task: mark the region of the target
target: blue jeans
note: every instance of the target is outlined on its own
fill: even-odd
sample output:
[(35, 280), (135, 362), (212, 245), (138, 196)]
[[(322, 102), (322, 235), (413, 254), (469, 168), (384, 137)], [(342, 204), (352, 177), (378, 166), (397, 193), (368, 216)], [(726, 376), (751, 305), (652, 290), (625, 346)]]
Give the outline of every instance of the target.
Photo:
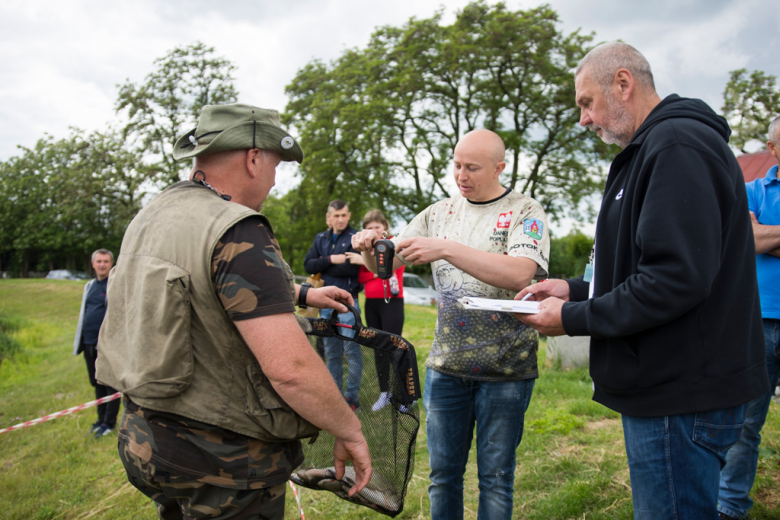
[(430, 466), (431, 470), (429, 492), (432, 520), (454, 520), (463, 518), (463, 480), (475, 425), (477, 429), (477, 461), (479, 481), (479, 498), (478, 517), (491, 520), (512, 519), (514, 473), (516, 464), (516, 452), (522, 437), (525, 413), (531, 398), (535, 380), (492, 382), (470, 380), (445, 375), (427, 368), (423, 401), (427, 416), (427, 434)]
[(634, 516), (635, 520), (694, 520), (717, 520), (719, 516), (717, 508), (719, 474), (725, 463), (726, 452), (740, 438), (747, 405), (743, 404), (736, 407), (712, 411), (661, 417), (636, 417), (623, 415), (622, 420), (633, 496)]
[[(344, 396), (351, 405), (359, 407), (359, 396), (363, 365), (361, 347), (355, 343), (336, 338), (323, 338), (326, 362), (328, 369), (341, 392), (343, 392), (343, 357), (346, 356), (347, 362), (347, 387)], [(338, 322), (355, 326), (355, 316), (350, 312), (338, 314)], [(329, 319), (334, 311), (330, 309), (321, 309), (320, 318)], [(354, 330), (343, 328), (338, 328), (341, 334), (348, 337), (354, 337)], [(354, 305), (359, 314), (360, 308), (356, 297)]]
[(763, 319), (765, 337), (768, 374), (771, 388), (770, 392), (748, 403), (744, 427), (740, 439), (729, 451), (726, 458), (726, 464), (721, 473), (718, 509), (731, 517), (738, 518), (746, 517), (753, 504), (749, 494), (755, 479), (761, 437), (760, 432), (765, 421), (780, 370), (780, 319)]

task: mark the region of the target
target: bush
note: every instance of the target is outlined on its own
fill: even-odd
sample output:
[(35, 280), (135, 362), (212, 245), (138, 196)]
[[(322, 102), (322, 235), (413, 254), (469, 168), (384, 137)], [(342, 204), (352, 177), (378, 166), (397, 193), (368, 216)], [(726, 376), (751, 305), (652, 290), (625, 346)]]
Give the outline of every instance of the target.
[(551, 238), (551, 244), (549, 270), (550, 278), (569, 278), (579, 276), (583, 274), (593, 246), (594, 239), (575, 229), (568, 235), (558, 238)]

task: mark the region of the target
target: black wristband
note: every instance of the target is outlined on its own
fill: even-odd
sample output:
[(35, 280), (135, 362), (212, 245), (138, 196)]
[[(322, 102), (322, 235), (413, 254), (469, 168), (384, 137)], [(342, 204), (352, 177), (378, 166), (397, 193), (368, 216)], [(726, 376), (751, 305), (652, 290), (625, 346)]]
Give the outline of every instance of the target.
[(300, 285), (298, 297), (298, 302), (297, 304), (299, 308), (303, 309), (307, 308), (307, 296), (308, 290), (313, 286), (309, 283), (305, 282)]

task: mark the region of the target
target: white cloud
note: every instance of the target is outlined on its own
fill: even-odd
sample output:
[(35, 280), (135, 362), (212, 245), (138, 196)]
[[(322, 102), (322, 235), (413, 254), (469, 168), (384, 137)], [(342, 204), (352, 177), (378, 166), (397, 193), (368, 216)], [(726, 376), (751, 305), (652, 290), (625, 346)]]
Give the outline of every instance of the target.
[[(411, 17), (427, 18), (440, 8), (442, 0), (398, 0), (394, 2), (371, 2), (348, 0), (280, 2), (237, 0), (218, 3), (210, 0), (139, 1), (130, 3), (108, 3), (95, 0), (34, 1), (0, 3), (0, 51), (4, 65), (0, 71), (0, 120), (0, 161), (18, 153), (16, 144), (31, 146), (46, 132), (60, 138), (67, 134), (69, 125), (91, 130), (103, 129), (116, 118), (113, 108), (118, 85), (128, 80), (139, 83), (153, 68), (153, 61), (175, 47), (201, 40), (237, 65), (236, 84), (242, 101), (282, 110), (287, 101), (283, 91), (297, 71), (312, 59), (333, 60), (347, 48), (364, 46), (378, 25), (401, 25)], [(566, 31), (596, 32), (597, 41), (623, 39), (645, 53), (653, 66), (660, 93), (702, 98), (718, 110), (729, 71), (739, 67), (756, 68), (780, 76), (780, 63), (776, 59), (776, 49), (780, 48), (780, 12), (774, 0), (658, 0), (651, 2), (552, 0)], [(445, 21), (449, 23), (466, 0), (446, 1)], [(541, 0), (509, 1), (512, 10), (542, 4)]]

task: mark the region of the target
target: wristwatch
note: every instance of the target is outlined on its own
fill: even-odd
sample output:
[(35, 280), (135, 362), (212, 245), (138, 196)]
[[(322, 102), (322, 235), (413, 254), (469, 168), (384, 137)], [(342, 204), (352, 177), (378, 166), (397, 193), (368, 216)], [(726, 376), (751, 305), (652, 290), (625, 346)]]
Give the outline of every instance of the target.
[(300, 287), (298, 296), (298, 300), (297, 304), (300, 309), (306, 309), (307, 307), (306, 300), (307, 302), (307, 294), (308, 290), (312, 287), (312, 284), (305, 282), (300, 284)]

